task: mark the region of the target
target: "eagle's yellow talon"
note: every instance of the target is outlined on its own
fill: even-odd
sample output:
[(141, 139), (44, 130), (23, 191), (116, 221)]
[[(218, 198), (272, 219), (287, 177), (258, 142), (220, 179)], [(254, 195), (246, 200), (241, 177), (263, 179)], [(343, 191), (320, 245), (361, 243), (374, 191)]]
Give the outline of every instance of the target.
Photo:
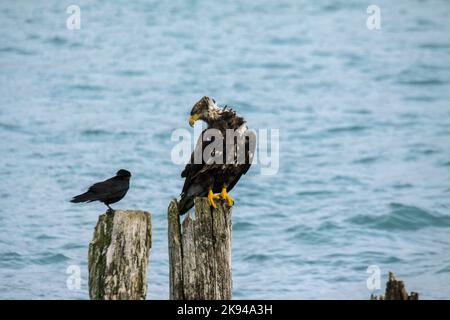
[(220, 198), (227, 201), (228, 205), (231, 206), (234, 204), (234, 200), (233, 199), (227, 192), (226, 187), (223, 187), (221, 192), (220, 194)]
[(215, 199), (219, 199), (219, 196), (218, 195), (214, 195), (214, 194), (211, 189), (210, 189), (208, 193), (208, 196), (207, 196), (209, 204), (215, 208), (217, 208), (217, 206), (214, 201)]

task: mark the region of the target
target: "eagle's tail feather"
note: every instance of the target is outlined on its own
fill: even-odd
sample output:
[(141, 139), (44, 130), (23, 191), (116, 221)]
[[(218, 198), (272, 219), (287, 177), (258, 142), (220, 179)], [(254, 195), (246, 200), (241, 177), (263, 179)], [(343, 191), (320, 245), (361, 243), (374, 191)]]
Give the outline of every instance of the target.
[(178, 203), (179, 215), (181, 215), (185, 214), (188, 210), (192, 208), (194, 204), (193, 199), (194, 198), (188, 197), (182, 197)]

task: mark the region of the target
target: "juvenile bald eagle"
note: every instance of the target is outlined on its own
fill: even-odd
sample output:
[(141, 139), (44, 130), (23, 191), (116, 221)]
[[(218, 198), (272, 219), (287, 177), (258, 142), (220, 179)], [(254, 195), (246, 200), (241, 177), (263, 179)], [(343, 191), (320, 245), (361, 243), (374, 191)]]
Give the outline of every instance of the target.
[(192, 128), (197, 120), (204, 120), (208, 126), (201, 134), (190, 160), (181, 174), (185, 179), (179, 203), (179, 215), (185, 214), (194, 204), (194, 198), (207, 196), (210, 205), (216, 208), (215, 200), (222, 199), (230, 206), (235, 202), (228, 193), (245, 173), (249, 170), (254, 154), (256, 137), (253, 131), (248, 130), (245, 120), (241, 117), (237, 116), (235, 111), (226, 106), (222, 108), (218, 107), (214, 100), (205, 96), (194, 105), (190, 114), (189, 123)]

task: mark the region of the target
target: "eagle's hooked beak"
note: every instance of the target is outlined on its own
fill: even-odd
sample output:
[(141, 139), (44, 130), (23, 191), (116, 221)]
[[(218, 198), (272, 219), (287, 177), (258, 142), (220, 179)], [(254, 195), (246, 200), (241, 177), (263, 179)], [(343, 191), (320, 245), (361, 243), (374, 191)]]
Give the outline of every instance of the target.
[(198, 114), (193, 114), (195, 115), (191, 115), (189, 118), (189, 124), (192, 128), (193, 127), (195, 123), (200, 117), (200, 115)]

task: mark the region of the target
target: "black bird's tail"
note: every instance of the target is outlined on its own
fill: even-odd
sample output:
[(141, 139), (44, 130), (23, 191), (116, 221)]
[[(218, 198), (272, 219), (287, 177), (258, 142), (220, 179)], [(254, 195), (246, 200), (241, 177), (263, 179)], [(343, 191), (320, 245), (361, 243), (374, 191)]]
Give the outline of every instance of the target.
[(93, 199), (93, 194), (89, 192), (88, 192), (81, 194), (74, 197), (70, 200), (70, 202), (75, 203), (79, 203), (83, 202), (92, 201)]

